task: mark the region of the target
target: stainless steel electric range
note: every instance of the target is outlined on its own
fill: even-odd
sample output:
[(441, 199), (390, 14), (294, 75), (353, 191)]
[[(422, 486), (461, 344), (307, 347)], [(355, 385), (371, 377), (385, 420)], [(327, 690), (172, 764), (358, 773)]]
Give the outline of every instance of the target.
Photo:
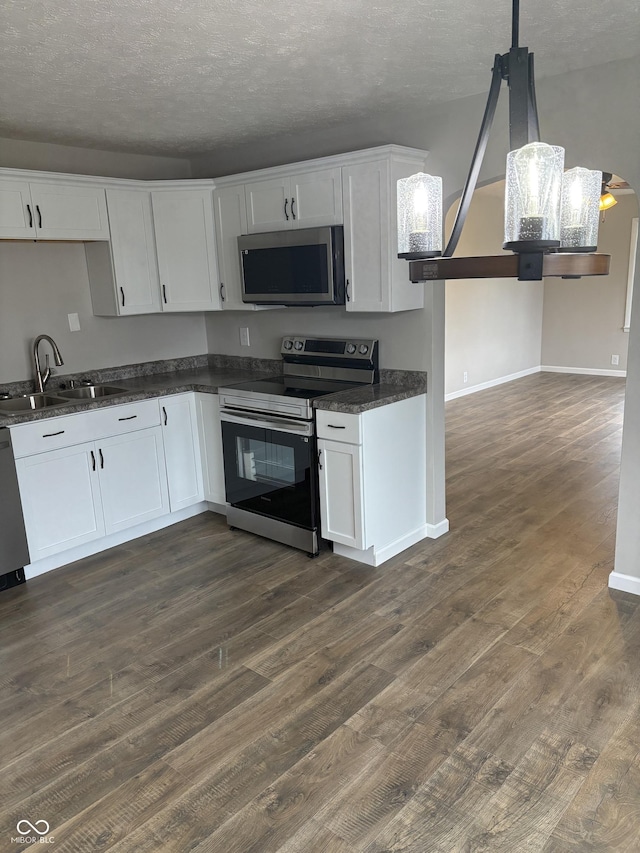
[(219, 388), (228, 525), (245, 530), (303, 550), (314, 556), (318, 553), (320, 536), (316, 446), (313, 401), (317, 398), (351, 388), (378, 382), (378, 342), (370, 339), (312, 338), (289, 336), (282, 341), (283, 375)]

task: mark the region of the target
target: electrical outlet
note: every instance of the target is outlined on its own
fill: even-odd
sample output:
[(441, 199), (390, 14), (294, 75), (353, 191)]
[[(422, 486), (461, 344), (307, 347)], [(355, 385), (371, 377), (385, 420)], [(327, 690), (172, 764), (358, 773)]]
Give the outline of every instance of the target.
[(68, 319), (69, 327), (70, 331), (80, 331), (80, 324), (79, 317), (78, 313), (68, 313)]
[(467, 383), (468, 379), (468, 375), (467, 371), (464, 371), (463, 374), (463, 383)]
[(240, 344), (243, 346), (250, 347), (249, 327), (240, 327)]
[(619, 365), (619, 355), (617, 354), (612, 354), (611, 357), (611, 364), (614, 365)]

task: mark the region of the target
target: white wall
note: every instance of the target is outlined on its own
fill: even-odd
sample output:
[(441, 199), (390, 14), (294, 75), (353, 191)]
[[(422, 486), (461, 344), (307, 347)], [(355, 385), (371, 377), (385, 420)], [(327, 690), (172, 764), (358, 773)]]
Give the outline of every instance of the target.
[[(540, 364), (540, 351), (542, 327), (543, 282), (520, 282), (514, 279), (476, 279), (446, 281), (445, 390), (448, 396), (519, 373), (537, 368)], [(504, 208), (504, 181), (478, 189), (474, 196), (455, 256), (471, 256), (489, 254), (502, 254)], [(447, 233), (452, 225), (457, 207), (457, 202), (447, 214)]]
[[(625, 371), (627, 366), (628, 333), (623, 332), (626, 298), (632, 218), (638, 216), (637, 196), (632, 194), (618, 196), (618, 204), (607, 212), (599, 230), (598, 250), (611, 255), (610, 275), (605, 280), (587, 277), (579, 280), (546, 279), (544, 289), (544, 310), (542, 344), (542, 365), (569, 368)], [(619, 355), (619, 366), (613, 366), (610, 359), (613, 354)]]
[[(17, 242), (0, 242), (0, 383), (29, 379), (33, 375), (30, 352), (33, 339), (42, 332), (51, 335), (60, 348), (65, 364), (58, 372), (73, 373), (144, 361), (194, 355), (207, 352), (205, 325), (203, 315), (156, 315), (121, 318), (93, 317), (84, 249), (82, 244)], [(79, 313), (81, 328), (80, 332), (69, 332), (67, 313)]]
[(5, 138), (0, 138), (0, 167), (50, 171), (74, 174), (80, 174), (139, 179), (174, 179), (189, 178), (191, 174), (190, 163), (187, 159), (79, 148), (70, 146)]

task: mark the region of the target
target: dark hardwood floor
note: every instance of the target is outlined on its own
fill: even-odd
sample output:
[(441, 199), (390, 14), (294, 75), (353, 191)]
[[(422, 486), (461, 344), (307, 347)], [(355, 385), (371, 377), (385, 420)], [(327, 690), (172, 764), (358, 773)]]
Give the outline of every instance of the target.
[(0, 850), (17, 850), (17, 821), (49, 822), (55, 853), (186, 853), (410, 853), (448, 853), (452, 851), (640, 851), (640, 599), (606, 589), (613, 558), (624, 383), (618, 379), (539, 374), (449, 403), (447, 409), (448, 536), (419, 544), (375, 570), (323, 551), (317, 559), (227, 527), (222, 517), (207, 514), (30, 581), (26, 586), (0, 593)]

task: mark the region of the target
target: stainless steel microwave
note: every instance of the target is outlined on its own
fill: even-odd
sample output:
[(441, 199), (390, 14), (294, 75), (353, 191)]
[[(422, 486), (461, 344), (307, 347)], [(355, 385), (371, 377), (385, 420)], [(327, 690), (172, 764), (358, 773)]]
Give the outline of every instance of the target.
[(345, 278), (343, 226), (324, 227), (256, 234), (238, 237), (242, 283), (242, 298), (245, 303), (310, 306), (345, 303)]

